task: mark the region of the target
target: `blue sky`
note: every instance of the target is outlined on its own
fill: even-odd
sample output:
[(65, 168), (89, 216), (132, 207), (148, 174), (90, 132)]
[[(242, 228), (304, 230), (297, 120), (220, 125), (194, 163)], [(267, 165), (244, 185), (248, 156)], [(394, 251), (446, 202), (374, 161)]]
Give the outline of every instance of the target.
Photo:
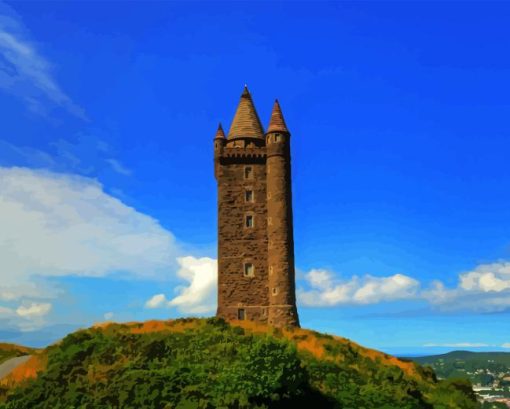
[(510, 317), (510, 123), (509, 3), (503, 2), (387, 2), (295, 3), (239, 2), (231, 3), (149, 2), (3, 2), (0, 7), (0, 237), (0, 340), (44, 346), (72, 329), (108, 319), (123, 321), (215, 313), (216, 189), (212, 164), (212, 140), (219, 120), (228, 129), (245, 82), (249, 86), (262, 121), (266, 126), (274, 98), (279, 98), (292, 138), (296, 262), (299, 309), (303, 326), (345, 336), (365, 345), (394, 353), (422, 353), (461, 348), (478, 350), (510, 348), (510, 335), (505, 324)]

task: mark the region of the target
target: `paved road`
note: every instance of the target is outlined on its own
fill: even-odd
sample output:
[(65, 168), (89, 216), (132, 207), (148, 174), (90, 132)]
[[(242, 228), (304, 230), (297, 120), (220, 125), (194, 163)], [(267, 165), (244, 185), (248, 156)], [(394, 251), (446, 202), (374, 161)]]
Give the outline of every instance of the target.
[(27, 361), (31, 356), (29, 355), (24, 355), (26, 356), (17, 357), (9, 359), (1, 364), (0, 365), (0, 379), (1, 379), (6, 376), (13, 370), (20, 365)]

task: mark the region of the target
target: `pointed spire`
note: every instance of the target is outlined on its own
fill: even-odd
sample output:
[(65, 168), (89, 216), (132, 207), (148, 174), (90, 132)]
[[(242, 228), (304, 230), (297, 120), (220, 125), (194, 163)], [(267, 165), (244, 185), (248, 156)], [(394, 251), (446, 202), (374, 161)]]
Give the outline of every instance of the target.
[(250, 94), (246, 85), (245, 86), (242, 95), (229, 131), (228, 138), (232, 139), (240, 137), (248, 137), (264, 139), (264, 132)]
[(224, 139), (225, 137), (225, 135), (222, 126), (221, 121), (218, 126), (217, 133), (216, 131), (215, 139)]
[(276, 98), (271, 115), (270, 122), (266, 133), (275, 132), (280, 132), (289, 133), (282, 113), (281, 108), (277, 99)]

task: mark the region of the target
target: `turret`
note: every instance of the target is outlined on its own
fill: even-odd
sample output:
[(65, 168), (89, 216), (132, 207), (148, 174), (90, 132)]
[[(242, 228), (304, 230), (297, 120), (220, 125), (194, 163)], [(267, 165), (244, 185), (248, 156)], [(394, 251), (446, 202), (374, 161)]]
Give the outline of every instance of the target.
[(298, 326), (299, 322), (296, 308), (293, 227), (290, 150), (290, 134), (285, 123), (278, 100), (274, 104), (266, 136), (267, 165), (266, 163), (267, 181), (268, 270), (269, 303), (268, 322), (273, 325), (280, 326)]
[(225, 135), (221, 123), (219, 123), (218, 128), (215, 135), (214, 141), (214, 145), (215, 153), (220, 151), (224, 146), (226, 141)]
[(219, 159), (223, 151), (224, 145), (225, 147), (226, 140), (225, 136), (221, 123), (219, 123), (217, 131), (214, 140), (214, 153), (215, 171), (215, 175), (216, 179), (218, 177), (219, 163)]

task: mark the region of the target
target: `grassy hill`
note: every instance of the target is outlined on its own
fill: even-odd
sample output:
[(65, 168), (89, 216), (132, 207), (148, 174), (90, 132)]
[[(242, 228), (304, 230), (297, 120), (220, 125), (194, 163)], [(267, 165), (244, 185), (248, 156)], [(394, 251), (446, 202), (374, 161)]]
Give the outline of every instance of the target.
[(293, 408), (302, 407), (359, 409), (478, 408), (469, 381), (437, 381), (432, 370), (373, 350), (366, 349), (346, 339), (301, 329), (280, 330), (244, 321), (227, 324), (222, 320), (211, 318), (102, 325), (70, 334), (59, 343), (35, 353), (32, 359), (3, 380), (3, 396), (0, 400), (0, 409), (65, 408), (156, 408), (160, 409), (223, 408)]
[(16, 345), (14, 344), (0, 343), (0, 364), (9, 359), (15, 357), (32, 354), (34, 351), (34, 349)]

